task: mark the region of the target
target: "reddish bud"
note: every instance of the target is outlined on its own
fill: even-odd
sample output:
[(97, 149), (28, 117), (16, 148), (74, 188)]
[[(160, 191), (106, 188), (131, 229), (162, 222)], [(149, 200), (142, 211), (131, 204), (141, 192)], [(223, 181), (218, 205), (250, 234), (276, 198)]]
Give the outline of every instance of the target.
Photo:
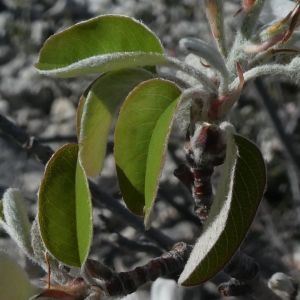
[(197, 126), (191, 138), (189, 151), (188, 154), (190, 154), (195, 166), (207, 167), (219, 165), (223, 162), (225, 154), (226, 145), (223, 131), (216, 125), (211, 124), (207, 123), (202, 124)]
[(242, 7), (245, 12), (248, 13), (252, 8), (256, 2), (256, 0), (243, 0), (242, 3)]
[(233, 90), (228, 92), (227, 94), (219, 96), (216, 100), (212, 102), (208, 111), (208, 116), (210, 120), (219, 120), (224, 117), (234, 104), (239, 98), (243, 88), (245, 84), (245, 81), (241, 64), (237, 62), (236, 65), (237, 74), (239, 78), (239, 84), (237, 88)]
[(285, 34), (281, 42), (283, 43), (287, 42), (289, 38), (290, 38), (298, 24), (298, 21), (300, 13), (300, 3), (298, 3), (293, 11), (292, 11), (290, 19), (291, 19), (289, 28)]
[(256, 53), (265, 51), (278, 44), (287, 42), (295, 30), (297, 26), (300, 13), (300, 3), (298, 2), (293, 10), (288, 13), (285, 17), (267, 26), (264, 30), (260, 32), (259, 36), (260, 42), (256, 44), (251, 44), (245, 47), (245, 51), (249, 53)]
[(235, 16), (239, 14), (239, 13), (243, 11), (243, 12), (247, 13), (251, 10), (254, 5), (256, 1), (257, 0), (243, 0), (241, 5), (243, 6), (239, 9), (238, 10), (234, 15)]
[(205, 3), (206, 13), (207, 17), (211, 30), (212, 33), (215, 39), (219, 39), (221, 34), (220, 31), (218, 24), (218, 20), (220, 12), (219, 13), (219, 9), (218, 0), (206, 0)]

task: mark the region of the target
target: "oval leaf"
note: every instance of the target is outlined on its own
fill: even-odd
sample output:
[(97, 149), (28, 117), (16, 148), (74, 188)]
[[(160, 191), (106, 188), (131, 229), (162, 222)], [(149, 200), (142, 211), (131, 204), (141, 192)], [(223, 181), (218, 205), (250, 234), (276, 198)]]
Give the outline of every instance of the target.
[(160, 79), (153, 79), (142, 83), (135, 88), (128, 96), (123, 105), (117, 122), (115, 134), (115, 157), (120, 188), (126, 204), (129, 209), (134, 213), (140, 215), (146, 214), (145, 224), (147, 223), (156, 194), (167, 142), (173, 119), (180, 97), (181, 90), (172, 82)]
[(84, 103), (82, 108), (79, 107), (78, 112), (82, 113), (79, 137), (79, 155), (83, 166), (88, 176), (97, 176), (101, 170), (106, 152), (107, 141), (113, 118), (115, 112), (121, 103), (132, 89), (140, 82), (153, 77), (151, 73), (142, 69), (129, 69), (106, 73), (96, 80), (90, 88), (86, 96), (82, 96), (80, 103)]
[(150, 29), (141, 23), (129, 17), (117, 15), (105, 15), (81, 22), (65, 30), (50, 37), (45, 43), (41, 50), (36, 68), (42, 73), (62, 77), (68, 77), (77, 76), (90, 73), (104, 72), (129, 67), (160, 64), (166, 62), (162, 45), (160, 41)]
[(196, 285), (209, 279), (222, 269), (234, 254), (242, 242), (255, 216), (259, 204), (262, 198), (264, 192), (266, 181), (266, 172), (263, 158), (259, 149), (250, 141), (238, 135), (229, 135), (227, 146), (226, 157), (221, 178), (209, 216), (204, 226), (203, 232), (198, 240), (182, 273), (179, 279), (179, 283), (186, 286)]
[(57, 151), (48, 162), (39, 192), (39, 205), (38, 218), (41, 235), (47, 249), (52, 255), (65, 264), (78, 267), (82, 265), (86, 259), (89, 251), (92, 235), (92, 217), (91, 198), (87, 179), (83, 169), (78, 159), (78, 146), (75, 144), (67, 144)]

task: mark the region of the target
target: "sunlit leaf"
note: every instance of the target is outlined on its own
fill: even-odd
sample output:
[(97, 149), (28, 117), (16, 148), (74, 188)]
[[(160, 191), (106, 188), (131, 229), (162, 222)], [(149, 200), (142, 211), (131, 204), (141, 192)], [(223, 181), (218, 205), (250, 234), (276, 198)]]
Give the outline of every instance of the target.
[(75, 266), (81, 266), (87, 257), (89, 251), (92, 235), (92, 218), (91, 199), (87, 179), (83, 169), (78, 159), (78, 146), (75, 144), (67, 144), (57, 151), (48, 162), (39, 192), (39, 204), (38, 219), (42, 238), (48, 251), (59, 260), (68, 265)]
[(38, 62), (35, 67), (42, 73), (62, 77), (69, 77), (92, 73), (104, 72), (129, 67), (153, 65), (164, 63), (166, 62), (163, 52), (163, 48), (160, 41), (150, 29), (141, 23), (129, 17), (117, 15), (104, 15), (77, 24), (65, 30), (50, 37), (45, 43), (41, 50)]
[(78, 140), (79, 142), (79, 153), (82, 164), (88, 176), (97, 176), (101, 170), (106, 151), (108, 137), (114, 115), (121, 102), (125, 99), (129, 92), (139, 83), (152, 77), (151, 73), (142, 69), (126, 69), (105, 74), (99, 77), (92, 85), (86, 95), (83, 95), (81, 99), (78, 111), (81, 115), (80, 131)]
[(217, 192), (208, 218), (205, 224), (203, 232), (198, 240), (184, 269), (179, 279), (179, 283), (186, 286), (196, 285), (209, 279), (224, 267), (238, 248), (243, 240), (255, 216), (259, 204), (262, 198), (264, 192), (266, 181), (266, 171), (262, 155), (258, 148), (250, 141), (238, 135), (229, 135), (227, 147), (226, 158)]
[(180, 90), (174, 83), (160, 79), (152, 79), (138, 85), (128, 96), (121, 109), (116, 127), (115, 136), (115, 157), (120, 188), (126, 204), (129, 209), (134, 213), (140, 215), (145, 214), (145, 222), (148, 227), (149, 223), (149, 217), (156, 195), (167, 143), (175, 112), (180, 99)]

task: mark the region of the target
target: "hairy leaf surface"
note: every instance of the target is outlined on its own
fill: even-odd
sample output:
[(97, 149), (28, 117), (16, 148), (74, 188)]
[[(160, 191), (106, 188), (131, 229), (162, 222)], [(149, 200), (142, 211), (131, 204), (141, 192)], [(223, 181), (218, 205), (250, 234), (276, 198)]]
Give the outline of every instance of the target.
[(266, 181), (266, 172), (263, 158), (258, 148), (250, 141), (238, 135), (229, 135), (226, 154), (226, 158), (215, 198), (208, 218), (204, 226), (203, 232), (197, 242), (185, 267), (179, 279), (179, 283), (186, 286), (196, 285), (209, 279), (224, 267), (238, 248), (243, 240), (253, 220), (264, 192)]
[(55, 34), (48, 39), (42, 47), (36, 67), (41, 73), (61, 77), (71, 77), (86, 74), (104, 72), (129, 67), (161, 64), (166, 62), (161, 43), (154, 33), (147, 27), (141, 23), (129, 17), (118, 15), (104, 15), (77, 24), (59, 33)]
[(26, 205), (25, 200), (19, 190), (14, 188), (10, 188), (5, 191), (3, 198), (3, 219), (0, 211), (0, 224), (3, 228), (23, 251), (30, 257), (34, 256), (33, 255), (33, 250), (31, 246), (30, 228), (31, 227), (28, 215), (28, 211)]
[(42, 238), (48, 251), (55, 257), (62, 262), (71, 266), (81, 266), (87, 257), (89, 251), (92, 235), (92, 219), (91, 198), (87, 179), (83, 169), (78, 159), (78, 146), (75, 144), (67, 144), (57, 151), (48, 162), (39, 192), (39, 204), (38, 219)]
[(129, 92), (139, 83), (152, 77), (151, 73), (142, 69), (126, 69), (105, 74), (99, 77), (91, 86), (86, 95), (83, 94), (78, 111), (82, 116), (77, 119), (81, 119), (78, 139), (79, 141), (79, 155), (83, 166), (88, 176), (97, 176), (101, 170), (106, 151), (108, 137), (114, 115), (121, 102), (125, 99)]
[(127, 207), (134, 213), (140, 215), (145, 214), (145, 220), (146, 228), (149, 224), (149, 216), (155, 199), (165, 153), (166, 146), (173, 120), (174, 114), (180, 99), (181, 90), (172, 82), (160, 79), (152, 79), (140, 84), (130, 93), (122, 106), (116, 127), (115, 136), (115, 155), (119, 184)]

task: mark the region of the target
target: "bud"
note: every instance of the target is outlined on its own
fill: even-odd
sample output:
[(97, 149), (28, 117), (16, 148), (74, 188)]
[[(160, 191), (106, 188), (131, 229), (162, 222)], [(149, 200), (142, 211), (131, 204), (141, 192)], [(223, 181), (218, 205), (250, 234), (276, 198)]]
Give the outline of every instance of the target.
[(205, 10), (209, 25), (213, 36), (218, 46), (218, 47), (222, 54), (226, 56), (227, 52), (225, 39), (224, 30), (224, 24), (223, 9), (223, 1), (221, 0), (205, 0)]
[(233, 15), (235, 16), (242, 12), (249, 13), (253, 7), (256, 2), (256, 0), (242, 0), (242, 2), (241, 6), (243, 6)]
[(285, 17), (279, 20), (272, 23), (263, 29), (259, 34), (259, 43), (256, 44), (254, 43), (246, 46), (245, 51), (249, 53), (256, 53), (268, 50), (271, 47), (278, 44), (287, 42), (293, 33), (298, 24), (298, 20), (300, 12), (300, 3), (297, 3), (294, 9), (288, 13)]
[(256, 1), (257, 0), (243, 0), (242, 3), (242, 7), (243, 11), (245, 11), (247, 13), (251, 10), (254, 5)]
[(221, 38), (220, 37), (220, 32), (218, 24), (218, 20), (220, 12), (219, 2), (218, 0), (206, 0), (205, 3), (205, 9), (207, 18), (213, 35), (215, 39)]
[(229, 91), (225, 94), (220, 96), (215, 100), (212, 102), (209, 108), (208, 113), (208, 118), (213, 121), (215, 120), (219, 120), (226, 116), (228, 111), (230, 111), (230, 110), (234, 104), (239, 98), (245, 83), (242, 66), (238, 63), (236, 63), (236, 71), (239, 79), (239, 83), (237, 87)]
[(224, 133), (220, 127), (216, 125), (203, 122), (201, 125), (196, 123), (196, 127), (189, 144), (190, 148), (189, 150), (192, 156), (192, 160), (196, 167), (203, 167), (207, 168), (210, 166), (214, 166), (219, 165), (223, 163), (225, 157), (226, 143)]

